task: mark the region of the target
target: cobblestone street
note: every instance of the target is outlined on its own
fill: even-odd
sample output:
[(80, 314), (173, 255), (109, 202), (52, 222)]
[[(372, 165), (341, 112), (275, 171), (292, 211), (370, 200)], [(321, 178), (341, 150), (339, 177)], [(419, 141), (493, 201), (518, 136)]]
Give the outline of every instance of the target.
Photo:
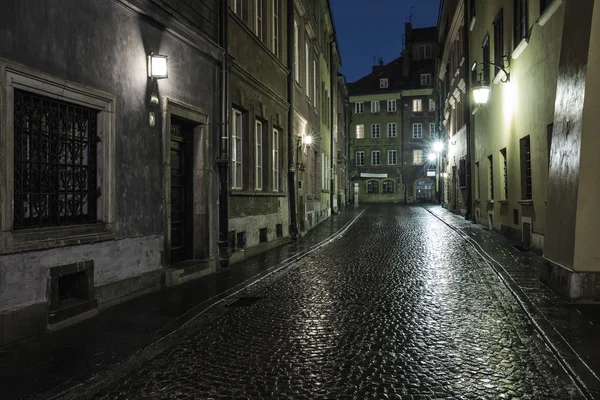
[(140, 355), (127, 371), (87, 391), (88, 397), (103, 399), (168, 399), (293, 398), (422, 399), (475, 398), (572, 399), (583, 398), (572, 379), (567, 375), (499, 278), (456, 233), (423, 207), (372, 206), (338, 239), (243, 291), (193, 320), (170, 336), (171, 345), (161, 350)]

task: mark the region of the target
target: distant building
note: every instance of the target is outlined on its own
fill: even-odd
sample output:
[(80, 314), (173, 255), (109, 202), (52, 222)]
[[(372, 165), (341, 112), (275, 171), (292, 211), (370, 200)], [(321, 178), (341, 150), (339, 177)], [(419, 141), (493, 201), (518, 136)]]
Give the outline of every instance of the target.
[(353, 201), (358, 202), (433, 202), (436, 198), (436, 161), (427, 160), (437, 134), (436, 102), (433, 94), (435, 66), (438, 49), (434, 27), (413, 29), (407, 22), (405, 32), (406, 47), (401, 56), (387, 64), (381, 63), (372, 67), (372, 72), (349, 85), (352, 119), (351, 128), (350, 173)]

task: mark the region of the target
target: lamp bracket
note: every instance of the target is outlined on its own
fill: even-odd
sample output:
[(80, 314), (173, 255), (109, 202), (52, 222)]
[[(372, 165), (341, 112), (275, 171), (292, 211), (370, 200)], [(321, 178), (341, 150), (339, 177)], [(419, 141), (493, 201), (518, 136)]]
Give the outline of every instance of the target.
[(494, 67), (499, 69), (505, 74), (505, 78), (501, 79), (501, 82), (505, 83), (510, 82), (510, 73), (505, 69), (510, 67), (510, 53), (505, 53), (502, 58), (502, 65), (495, 62), (483, 62), (479, 63), (475, 62), (472, 67), (472, 70), (475, 71), (478, 66), (492, 65)]

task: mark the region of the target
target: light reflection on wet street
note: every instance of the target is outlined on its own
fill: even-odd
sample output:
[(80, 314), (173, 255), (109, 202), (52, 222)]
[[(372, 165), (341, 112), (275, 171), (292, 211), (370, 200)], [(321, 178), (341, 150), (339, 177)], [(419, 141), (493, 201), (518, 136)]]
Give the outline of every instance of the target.
[(284, 270), (245, 290), (227, 304), (222, 304), (211, 319), (193, 322), (178, 334), (178, 343), (100, 390), (93, 398), (106, 399), (154, 398), (158, 399), (303, 398), (396, 398), (409, 399), (486, 398), (561, 399), (582, 398), (573, 382), (565, 373), (528, 321), (516, 302), (491, 269), (477, 258), (463, 239), (423, 208), (386, 205), (370, 207), (345, 235)]

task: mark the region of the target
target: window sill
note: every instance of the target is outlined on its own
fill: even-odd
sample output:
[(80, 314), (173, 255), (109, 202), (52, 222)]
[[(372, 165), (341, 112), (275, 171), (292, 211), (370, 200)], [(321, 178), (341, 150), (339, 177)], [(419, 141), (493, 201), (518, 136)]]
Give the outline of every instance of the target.
[(515, 60), (520, 56), (528, 45), (529, 41), (529, 37), (524, 37), (520, 42), (514, 50), (511, 57)]
[(547, 8), (542, 14), (537, 21), (538, 25), (543, 26), (546, 24), (555, 13), (563, 2), (563, 0), (554, 0)]
[(519, 200), (517, 201), (520, 205), (525, 206), (532, 206), (533, 204), (533, 200), (531, 199), (522, 199), (524, 200)]
[(252, 191), (246, 191), (234, 190), (230, 190), (230, 195), (233, 196), (238, 196), (245, 197), (249, 196), (264, 197), (286, 197), (288, 193), (282, 192), (274, 192)]
[(469, 25), (469, 30), (472, 31), (475, 25), (476, 21), (476, 16), (472, 18)]
[(95, 224), (76, 225), (66, 226), (18, 230), (10, 232), (4, 232), (0, 234), (0, 243), (5, 243), (6, 247), (0, 248), (0, 254), (5, 254), (36, 250), (41, 250), (74, 245), (87, 244), (115, 239), (115, 235), (110, 226), (104, 223), (97, 223)]
[(489, 199), (485, 202), (487, 202), (487, 204), (494, 204), (494, 200), (493, 199)]

